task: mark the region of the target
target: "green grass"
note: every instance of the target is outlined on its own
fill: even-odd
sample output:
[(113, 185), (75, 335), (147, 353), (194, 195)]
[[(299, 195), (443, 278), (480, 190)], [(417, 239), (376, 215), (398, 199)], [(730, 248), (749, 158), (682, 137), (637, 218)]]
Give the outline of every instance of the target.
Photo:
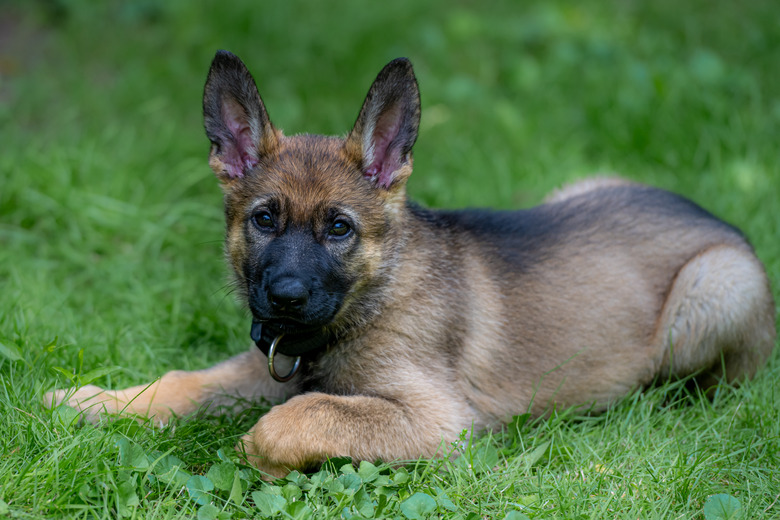
[(609, 412), (593, 418), (561, 413), (548, 419), (515, 424), (477, 440), (460, 459), (418, 462), (400, 470), (363, 464), (355, 473), (341, 462), (313, 476), (294, 475), (275, 485), (259, 482), (255, 472), (236, 465), (232, 445), (267, 408), (259, 406), (237, 417), (198, 417), (161, 429), (139, 427), (127, 419), (96, 427), (73, 424), (68, 410), (48, 411), (41, 404), (44, 391), (78, 382), (120, 387), (149, 381), (171, 369), (201, 369), (248, 347), (248, 316), (230, 295), (222, 253), (222, 195), (206, 163), (208, 144), (201, 129), (200, 94), (213, 51), (223, 47), (238, 53), (253, 71), (274, 122), (287, 131), (341, 134), (349, 130), (372, 78), (389, 59), (406, 54), (415, 65), (423, 96), (423, 119), (409, 191), (416, 200), (431, 206), (529, 207), (556, 186), (595, 172), (611, 172), (680, 192), (746, 231), (767, 268), (777, 297), (780, 283), (780, 170), (777, 144), (780, 127), (780, 6), (772, 0), (737, 3), (694, 1), (383, 2), (185, 2), (53, 0), (0, 6), (0, 144), (0, 518), (77, 518), (264, 517), (281, 508), (277, 518), (429, 517), (469, 518), (704, 518), (721, 493), (739, 501), (743, 518), (780, 518), (780, 403), (776, 388), (780, 366), (777, 352), (758, 378), (738, 389), (723, 388), (711, 402), (672, 384), (633, 395)]

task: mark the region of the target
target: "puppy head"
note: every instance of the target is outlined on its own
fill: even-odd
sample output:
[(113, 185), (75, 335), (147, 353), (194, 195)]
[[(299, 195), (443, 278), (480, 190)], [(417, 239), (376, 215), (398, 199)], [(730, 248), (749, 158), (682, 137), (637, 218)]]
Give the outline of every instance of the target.
[(302, 327), (328, 325), (350, 316), (350, 310), (392, 269), (395, 250), (402, 236), (405, 213), (405, 184), (412, 170), (412, 147), (416, 139), (420, 113), (419, 92), (410, 61), (402, 58), (392, 61), (380, 72), (369, 91), (356, 122), (346, 139), (307, 135), (286, 137), (272, 123), (251, 75), (239, 58), (222, 50), (214, 58), (205, 88), (203, 104), (206, 134), (211, 142), (210, 165), (221, 182), (225, 195), (227, 230), (226, 252), (249, 308), (256, 320), (289, 323)]

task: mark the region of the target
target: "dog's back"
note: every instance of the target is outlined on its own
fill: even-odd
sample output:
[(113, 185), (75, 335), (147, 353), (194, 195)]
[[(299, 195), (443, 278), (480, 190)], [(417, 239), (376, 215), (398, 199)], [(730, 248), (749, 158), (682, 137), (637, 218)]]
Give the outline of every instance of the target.
[(670, 249), (678, 249), (683, 257), (694, 251), (725, 240), (735, 244), (746, 244), (742, 233), (736, 228), (720, 220), (689, 200), (673, 193), (643, 185), (626, 183), (592, 190), (567, 198), (520, 211), (468, 210), (429, 210), (411, 206), (411, 213), (419, 222), (433, 227), (438, 234), (444, 231), (454, 236), (460, 236), (485, 252), (486, 257), (492, 257), (496, 269), (516, 273), (544, 266), (546, 262), (558, 257), (601, 254), (610, 255), (625, 247), (632, 256), (644, 248), (649, 255), (657, 246), (666, 258)]

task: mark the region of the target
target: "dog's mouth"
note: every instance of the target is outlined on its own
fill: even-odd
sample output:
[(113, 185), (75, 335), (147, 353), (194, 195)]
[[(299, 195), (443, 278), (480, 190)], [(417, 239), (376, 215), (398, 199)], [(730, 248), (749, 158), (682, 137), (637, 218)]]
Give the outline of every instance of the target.
[(314, 319), (308, 320), (297, 317), (293, 317), (285, 315), (275, 315), (269, 316), (251, 310), (252, 323), (259, 323), (284, 333), (294, 334), (312, 332), (320, 330), (328, 326), (329, 321), (321, 319)]
[(309, 325), (289, 320), (260, 320), (253, 318), (250, 334), (251, 338), (267, 356), (269, 347), (274, 340), (278, 340), (279, 345), (277, 349), (279, 353), (290, 356), (297, 356), (327, 347), (330, 335), (325, 326), (321, 325)]
[(284, 334), (290, 336), (301, 336), (318, 333), (324, 330), (324, 325), (314, 324), (307, 324), (293, 320), (263, 319), (259, 319), (253, 316), (252, 327), (252, 339), (256, 341), (254, 330), (262, 328), (278, 334)]

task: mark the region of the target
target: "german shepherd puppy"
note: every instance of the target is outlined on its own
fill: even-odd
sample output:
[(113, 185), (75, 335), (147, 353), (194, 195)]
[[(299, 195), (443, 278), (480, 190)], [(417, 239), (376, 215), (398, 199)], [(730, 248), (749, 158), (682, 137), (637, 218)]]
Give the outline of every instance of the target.
[(249, 462), (273, 477), (311, 468), (334, 456), (388, 461), (437, 456), (466, 429), (477, 431), (500, 425), (517, 413), (543, 414), (553, 406), (602, 410), (626, 394), (660, 379), (696, 376), (701, 386), (751, 377), (768, 358), (775, 344), (775, 309), (765, 270), (741, 232), (678, 195), (616, 179), (594, 179), (560, 190), (537, 208), (512, 212), (427, 210), (409, 202), (405, 192), (420, 115), (419, 89), (410, 62), (402, 57), (386, 65), (371, 86), (353, 129), (345, 139), (310, 135), (285, 136), (272, 124), (249, 71), (235, 55), (220, 50), (212, 62), (203, 99), (206, 133), (211, 143), (210, 164), (224, 191), (227, 230), (226, 253), (252, 317), (251, 335), (257, 347), (204, 371), (168, 373), (153, 383), (122, 390), (104, 390), (94, 386), (48, 394), (49, 403), (67, 402), (94, 420), (102, 414), (132, 413), (164, 422), (170, 417), (260, 396), (279, 402), (242, 439)]

